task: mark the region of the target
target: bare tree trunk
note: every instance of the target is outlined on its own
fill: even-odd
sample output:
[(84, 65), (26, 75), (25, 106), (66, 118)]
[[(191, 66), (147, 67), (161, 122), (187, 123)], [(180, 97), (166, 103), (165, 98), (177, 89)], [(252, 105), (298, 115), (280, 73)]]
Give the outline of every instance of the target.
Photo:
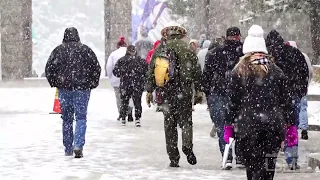
[(312, 47), (314, 56), (313, 56), (312, 60), (312, 64), (320, 64), (320, 2), (318, 1), (311, 1), (311, 9), (310, 13), (311, 29)]
[(211, 39), (214, 38), (210, 36), (213, 34), (209, 31), (211, 31), (210, 28), (210, 21), (209, 23), (210, 16), (209, 18), (210, 14), (210, 0), (205, 0), (204, 4), (205, 10), (205, 16), (204, 18), (205, 22), (204, 20), (206, 30), (205, 31), (205, 32), (207, 39)]

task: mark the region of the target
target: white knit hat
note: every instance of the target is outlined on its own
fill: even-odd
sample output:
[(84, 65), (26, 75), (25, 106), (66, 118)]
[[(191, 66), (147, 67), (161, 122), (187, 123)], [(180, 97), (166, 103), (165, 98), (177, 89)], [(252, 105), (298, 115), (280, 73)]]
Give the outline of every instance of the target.
[(262, 52), (266, 54), (268, 53), (266, 46), (265, 40), (263, 36), (264, 35), (264, 31), (261, 26), (257, 25), (252, 25), (248, 31), (248, 35), (245, 40), (243, 46), (243, 53), (246, 54), (252, 52)]

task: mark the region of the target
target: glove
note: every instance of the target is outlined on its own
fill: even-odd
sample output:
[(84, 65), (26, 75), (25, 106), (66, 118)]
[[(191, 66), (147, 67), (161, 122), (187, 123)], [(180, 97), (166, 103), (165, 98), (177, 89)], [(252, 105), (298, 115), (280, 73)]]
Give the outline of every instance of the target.
[(227, 144), (229, 144), (229, 138), (232, 137), (233, 137), (233, 135), (234, 131), (233, 126), (224, 126), (224, 139)]
[(151, 105), (152, 93), (148, 92), (147, 91), (146, 98), (146, 102), (149, 108), (150, 106), (151, 108)]
[(289, 126), (287, 128), (286, 135), (286, 139), (287, 145), (288, 147), (292, 147), (298, 144), (298, 138), (297, 127), (294, 125)]
[(198, 104), (202, 104), (203, 102), (203, 93), (201, 92), (197, 92), (196, 94), (195, 92), (194, 101), (194, 105)]

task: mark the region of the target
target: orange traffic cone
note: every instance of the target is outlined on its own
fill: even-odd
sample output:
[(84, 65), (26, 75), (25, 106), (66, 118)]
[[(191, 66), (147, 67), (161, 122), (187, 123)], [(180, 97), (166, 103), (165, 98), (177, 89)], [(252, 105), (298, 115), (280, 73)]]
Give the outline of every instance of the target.
[(53, 112), (49, 113), (50, 114), (61, 114), (61, 111), (59, 97), (59, 93), (58, 89), (56, 89), (55, 100), (54, 98)]

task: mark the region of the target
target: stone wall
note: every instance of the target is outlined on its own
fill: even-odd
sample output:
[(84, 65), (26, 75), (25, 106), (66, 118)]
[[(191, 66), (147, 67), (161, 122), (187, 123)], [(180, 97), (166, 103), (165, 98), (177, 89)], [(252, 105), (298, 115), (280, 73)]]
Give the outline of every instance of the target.
[(2, 77), (4, 80), (19, 79), (30, 76), (32, 69), (32, 39), (31, 35), (32, 17), (32, 0), (0, 0), (1, 13), (1, 59)]
[(109, 56), (112, 51), (116, 50), (117, 46), (117, 43), (122, 36), (126, 38), (128, 44), (132, 43), (131, 42), (131, 13), (132, 9), (131, 0), (104, 0), (105, 12), (105, 19), (104, 17), (105, 23), (105, 54), (106, 58)]

